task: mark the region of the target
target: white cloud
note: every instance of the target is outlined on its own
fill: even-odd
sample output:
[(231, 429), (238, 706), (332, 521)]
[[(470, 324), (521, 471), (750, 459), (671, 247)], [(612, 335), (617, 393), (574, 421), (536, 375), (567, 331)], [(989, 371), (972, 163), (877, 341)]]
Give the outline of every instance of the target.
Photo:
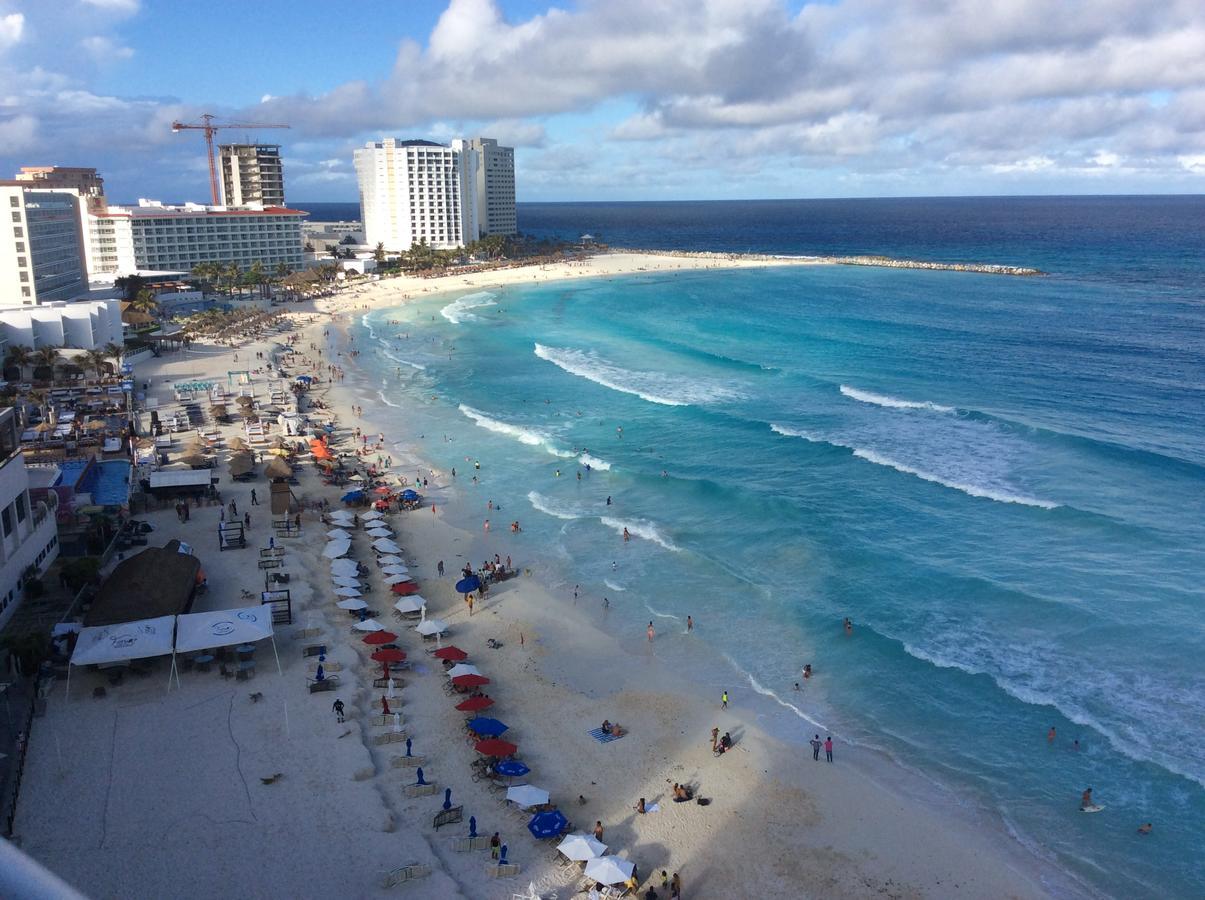
[(13, 151), (23, 151), (35, 147), (38, 131), (38, 120), (29, 114), (21, 114), (7, 119), (0, 117), (0, 146)]
[(93, 35), (85, 38), (80, 41), (81, 48), (98, 63), (107, 63), (131, 58), (134, 54), (133, 49), (119, 44), (108, 37), (97, 35)]
[(20, 13), (11, 13), (0, 17), (0, 52), (20, 42), (23, 34), (25, 21), (24, 15)]
[(81, 0), (84, 5), (128, 15), (131, 15), (139, 11), (140, 5), (140, 0)]
[(1205, 154), (1194, 154), (1181, 156), (1177, 158), (1178, 163), (1186, 170), (1195, 174), (1205, 175)]

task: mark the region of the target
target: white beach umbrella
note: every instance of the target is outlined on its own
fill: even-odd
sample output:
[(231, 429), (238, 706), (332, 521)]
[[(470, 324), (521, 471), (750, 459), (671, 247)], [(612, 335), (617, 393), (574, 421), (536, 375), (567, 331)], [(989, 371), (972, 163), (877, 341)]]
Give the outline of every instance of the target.
[(359, 589), (361, 585), (358, 579), (348, 576), (337, 576), (332, 576), (332, 582), (334, 587), (346, 587)]
[(355, 561), (348, 559), (334, 559), (331, 564), (331, 571), (333, 576), (338, 576), (351, 577), (358, 574), (358, 566)]
[(475, 666), (464, 663), (460, 663), (447, 670), (447, 677), (453, 678), (465, 675), (478, 675), (482, 674)]
[(447, 631), (448, 627), (447, 623), (440, 619), (434, 618), (429, 619), (425, 619), (416, 626), (416, 630), (424, 636), (428, 635), (439, 634)]
[(362, 518), (366, 521), (371, 521), (384, 518), (384, 513), (378, 510), (372, 510), (364, 514)]
[(349, 477), (349, 481), (359, 482), (363, 480), (363, 477), (358, 474), (354, 474)]
[(414, 580), (407, 574), (392, 574), (384, 577), (385, 584), (392, 586), (392, 585)]
[(549, 792), (529, 784), (521, 784), (507, 788), (506, 799), (514, 803), (521, 808), (529, 808), (533, 806), (542, 805), (549, 802)]
[(382, 556), (377, 559), (378, 566), (403, 565), (405, 561), (399, 556), (395, 555), (389, 555), (385, 556)]
[(394, 554), (402, 552), (402, 548), (393, 541), (385, 538), (379, 538), (373, 542), (373, 548), (383, 553)]
[(571, 860), (581, 862), (602, 856), (607, 851), (607, 845), (584, 833), (575, 833), (565, 837), (557, 847), (558, 851)]
[(329, 539), (338, 539), (351, 540), (351, 534), (345, 530), (338, 527), (327, 532), (326, 535)]
[(367, 608), (367, 604), (363, 599), (355, 598), (339, 600), (336, 604), (338, 608), (350, 611), (356, 611)]
[(626, 881), (630, 878), (634, 868), (634, 864), (618, 856), (608, 855), (594, 858), (586, 861), (585, 872), (586, 877), (600, 883), (607, 885), (618, 884)]
[(350, 541), (332, 541), (325, 546), (323, 554), (326, 558), (333, 559), (345, 556), (349, 551), (351, 546)]
[(367, 530), (368, 535), (374, 538), (391, 538), (394, 536), (394, 532), (390, 529), (382, 527), (372, 527)]
[(334, 592), (337, 596), (349, 598), (359, 597), (363, 595), (357, 587), (338, 587)]
[(341, 518), (350, 520), (354, 518), (356, 514), (352, 511), (347, 509), (337, 509), (329, 513), (329, 518), (333, 519), (337, 519)]
[(375, 618), (371, 618), (364, 621), (355, 623), (354, 628), (359, 631), (366, 632), (376, 632), (386, 630)]
[(406, 614), (420, 612), (425, 609), (426, 603), (425, 599), (418, 595), (412, 595), (407, 597), (401, 597), (395, 602), (394, 607), (399, 613)]
[(333, 515), (330, 518), (331, 525), (345, 530), (354, 527), (355, 523), (353, 517), (350, 515), (345, 516)]
[(388, 575), (409, 574), (409, 568), (403, 565), (391, 565), (380, 568), (383, 575)]

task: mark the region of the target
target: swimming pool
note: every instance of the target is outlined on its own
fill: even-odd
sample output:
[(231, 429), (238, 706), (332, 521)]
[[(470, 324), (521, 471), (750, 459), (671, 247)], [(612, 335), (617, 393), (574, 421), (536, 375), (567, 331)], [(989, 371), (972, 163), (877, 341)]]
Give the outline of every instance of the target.
[(103, 506), (123, 506), (128, 500), (128, 485), (130, 462), (115, 460), (95, 462), (88, 460), (68, 460), (60, 464), (61, 472), (58, 485), (73, 486), (77, 493), (91, 493), (93, 504)]

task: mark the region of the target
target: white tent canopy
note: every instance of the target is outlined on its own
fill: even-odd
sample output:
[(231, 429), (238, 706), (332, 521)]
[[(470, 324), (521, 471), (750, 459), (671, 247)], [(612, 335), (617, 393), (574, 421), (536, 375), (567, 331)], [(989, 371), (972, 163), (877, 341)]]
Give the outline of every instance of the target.
[(453, 678), (465, 675), (480, 675), (481, 673), (475, 666), (464, 663), (460, 663), (447, 670), (447, 677)]
[(374, 541), (372, 546), (381, 553), (394, 554), (400, 553), (402, 548), (393, 541), (386, 538), (379, 538)]
[(177, 618), (176, 651), (182, 653), (218, 647), (245, 644), (272, 637), (273, 631), (270, 605), (258, 606), (182, 615)]
[(173, 628), (176, 619), (174, 615), (96, 627), (82, 628), (71, 659), (71, 665), (89, 665), (123, 661), (172, 654)]
[(549, 803), (549, 792), (530, 784), (521, 784), (507, 788), (506, 799), (522, 808), (526, 808)]

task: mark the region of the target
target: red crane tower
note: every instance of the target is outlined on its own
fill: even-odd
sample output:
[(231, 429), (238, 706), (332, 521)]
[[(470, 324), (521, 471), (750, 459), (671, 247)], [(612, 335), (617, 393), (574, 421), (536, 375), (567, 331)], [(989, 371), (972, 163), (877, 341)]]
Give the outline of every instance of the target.
[(174, 133), (186, 130), (200, 130), (204, 132), (206, 143), (209, 168), (212, 200), (213, 205), (219, 205), (219, 190), (217, 172), (214, 150), (214, 134), (221, 129), (237, 128), (258, 129), (288, 129), (290, 125), (278, 124), (254, 123), (214, 123), (215, 116), (211, 114), (202, 114), (200, 123), (189, 123), (173, 122), (171, 128)]

